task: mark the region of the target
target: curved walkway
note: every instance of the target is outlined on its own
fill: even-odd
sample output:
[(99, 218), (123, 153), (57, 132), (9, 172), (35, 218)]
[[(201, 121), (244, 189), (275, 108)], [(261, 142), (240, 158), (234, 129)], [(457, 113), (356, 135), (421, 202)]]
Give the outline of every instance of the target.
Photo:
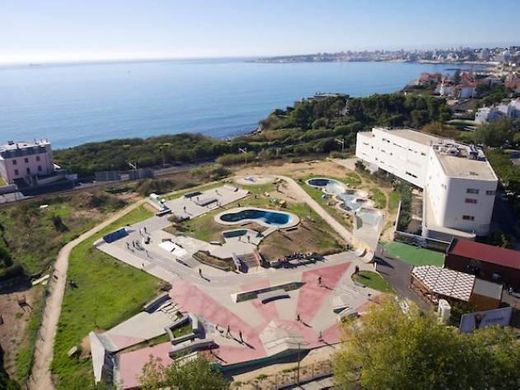
[(66, 286), (66, 279), (68, 266), (69, 256), (73, 248), (86, 239), (97, 233), (124, 215), (143, 204), (146, 200), (140, 200), (114, 214), (110, 218), (88, 231), (78, 237), (64, 246), (60, 251), (57, 257), (54, 267), (54, 271), (50, 279), (48, 289), (48, 294), (43, 314), (42, 322), (35, 345), (33, 365), (31, 373), (27, 385), (29, 389), (40, 390), (54, 389), (50, 369), (53, 356), (53, 349), (64, 293)]
[(292, 178), (285, 176), (276, 175), (276, 177), (287, 182), (289, 189), (293, 194), (296, 197), (300, 200), (306, 203), (323, 219), (331, 226), (338, 235), (348, 243), (352, 243), (353, 239), (352, 233), (348, 230), (340, 223), (334, 218), (317, 202)]

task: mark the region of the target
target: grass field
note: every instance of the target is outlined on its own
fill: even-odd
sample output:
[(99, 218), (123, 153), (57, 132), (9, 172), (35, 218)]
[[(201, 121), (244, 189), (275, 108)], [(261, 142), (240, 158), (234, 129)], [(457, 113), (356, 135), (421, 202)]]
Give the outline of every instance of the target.
[(350, 187), (355, 188), (363, 183), (361, 178), (358, 174), (354, 172), (349, 172), (345, 177), (343, 181)]
[(372, 188), (371, 191), (371, 198), (374, 202), (374, 206), (379, 209), (385, 209), (387, 204), (386, 194), (377, 188)]
[(428, 265), (443, 266), (444, 262), (444, 254), (442, 253), (398, 242), (389, 242), (385, 243), (381, 243), (386, 253), (390, 256), (398, 259), (415, 266)]
[(391, 211), (396, 210), (397, 210), (400, 200), (400, 196), (399, 192), (394, 191), (389, 194), (389, 199), (388, 206)]
[(127, 224), (132, 224), (150, 217), (152, 213), (141, 206), (127, 214), (92, 237), (84, 241), (74, 248), (69, 259), (68, 280), (74, 280), (78, 287), (74, 288), (68, 287), (65, 294), (56, 338), (52, 371), (57, 377), (57, 387), (61, 389), (84, 389), (93, 387), (93, 379), (91, 363), (89, 359), (68, 358), (67, 352), (71, 347), (79, 345), (91, 330), (108, 329), (141, 310), (143, 304), (154, 296), (160, 288), (160, 281), (152, 276), (118, 261), (93, 247), (93, 243), (103, 235)]
[(352, 279), (356, 282), (361, 284), (367, 287), (383, 292), (392, 292), (391, 286), (382, 276), (375, 272), (369, 271), (361, 271), (357, 274), (353, 274)]

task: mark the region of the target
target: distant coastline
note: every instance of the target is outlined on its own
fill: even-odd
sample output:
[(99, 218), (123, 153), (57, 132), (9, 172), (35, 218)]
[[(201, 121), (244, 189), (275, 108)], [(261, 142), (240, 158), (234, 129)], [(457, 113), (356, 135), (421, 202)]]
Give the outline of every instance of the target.
[[(249, 133), (257, 128), (259, 121), (275, 109), (285, 107), (318, 91), (334, 91), (359, 97), (399, 91), (423, 72), (452, 72), (443, 64), (429, 64), (369, 62), (333, 63), (326, 64), (309, 63), (296, 66), (274, 65), (266, 67), (262, 64), (248, 62), (243, 58), (227, 59), (196, 59), (73, 64), (16, 67), (0, 71), (0, 83), (5, 93), (0, 98), (0, 132), (5, 139), (28, 140), (35, 138), (48, 138), (57, 149), (106, 140), (128, 138), (143, 138), (165, 134), (198, 133), (222, 139)], [(466, 66), (450, 64), (451, 69)]]

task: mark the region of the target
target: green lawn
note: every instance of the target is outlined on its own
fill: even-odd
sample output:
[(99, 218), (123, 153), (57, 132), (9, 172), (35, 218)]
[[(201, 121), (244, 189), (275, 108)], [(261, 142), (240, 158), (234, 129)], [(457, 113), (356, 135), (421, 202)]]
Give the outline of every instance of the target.
[(92, 237), (84, 241), (73, 249), (69, 260), (68, 279), (77, 282), (77, 288), (66, 288), (56, 339), (51, 372), (57, 376), (57, 387), (61, 389), (78, 389), (93, 388), (93, 378), (91, 361), (67, 357), (67, 350), (80, 344), (91, 330), (108, 329), (141, 310), (143, 305), (159, 291), (160, 281), (152, 276), (125, 264), (94, 248), (92, 244), (105, 234), (127, 224), (132, 224), (152, 216), (152, 213), (141, 206), (127, 214)]
[(358, 186), (362, 183), (362, 179), (361, 178), (358, 174), (354, 172), (351, 172), (347, 174), (343, 180), (349, 187), (353, 187), (354, 188)]
[(392, 242), (388, 243), (381, 243), (386, 253), (390, 256), (398, 259), (415, 266), (430, 265), (443, 266), (444, 262), (444, 253), (434, 251), (399, 242)]
[(374, 204), (375, 207), (381, 209), (385, 209), (387, 204), (386, 195), (382, 191), (377, 188), (372, 188), (371, 191), (371, 199), (373, 200)]
[(383, 292), (392, 292), (390, 284), (379, 274), (375, 272), (369, 271), (361, 271), (357, 274), (353, 274), (352, 279), (356, 282), (361, 284), (367, 287)]
[(389, 203), (388, 205), (390, 210), (397, 210), (400, 200), (400, 193), (396, 191), (394, 191), (389, 194)]

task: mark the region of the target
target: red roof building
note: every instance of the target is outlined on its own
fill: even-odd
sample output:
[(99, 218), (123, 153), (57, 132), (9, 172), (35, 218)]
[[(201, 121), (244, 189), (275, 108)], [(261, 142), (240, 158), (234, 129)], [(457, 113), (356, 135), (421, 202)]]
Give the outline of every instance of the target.
[(445, 258), (445, 267), (450, 269), (475, 275), (479, 278), (495, 282), (499, 282), (514, 288), (520, 288), (520, 251), (513, 250), (462, 239), (454, 239), (451, 243), (447, 250)]

